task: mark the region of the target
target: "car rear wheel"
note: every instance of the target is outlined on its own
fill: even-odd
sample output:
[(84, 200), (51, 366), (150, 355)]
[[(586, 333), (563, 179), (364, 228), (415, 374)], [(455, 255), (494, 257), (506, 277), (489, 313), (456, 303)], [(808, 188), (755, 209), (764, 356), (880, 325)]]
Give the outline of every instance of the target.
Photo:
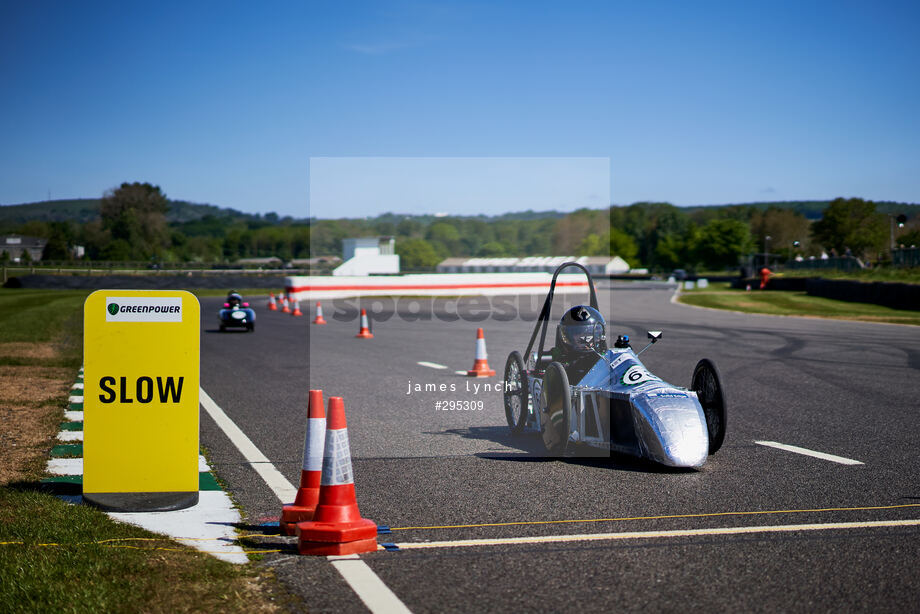
[(249, 323), (247, 326), (248, 333), (249, 332), (254, 332), (254, 323)]
[(220, 332), (224, 332), (226, 331), (226, 327), (224, 324), (220, 324), (219, 328)]
[(508, 357), (505, 367), (504, 376), (504, 404), (507, 423), (513, 434), (519, 434), (523, 429), (526, 422), (528, 411), (528, 384), (521, 353), (514, 350)]
[(553, 361), (549, 364), (544, 374), (543, 380), (541, 406), (541, 434), (545, 448), (550, 456), (561, 456), (566, 453), (569, 443), (569, 420), (571, 413), (571, 393), (566, 371), (561, 363)]
[(707, 359), (703, 359), (698, 362), (693, 372), (690, 389), (696, 392), (705, 416), (709, 440), (709, 455), (713, 454), (720, 449), (724, 441), (726, 429), (726, 400), (721, 384), (719, 373), (713, 362)]

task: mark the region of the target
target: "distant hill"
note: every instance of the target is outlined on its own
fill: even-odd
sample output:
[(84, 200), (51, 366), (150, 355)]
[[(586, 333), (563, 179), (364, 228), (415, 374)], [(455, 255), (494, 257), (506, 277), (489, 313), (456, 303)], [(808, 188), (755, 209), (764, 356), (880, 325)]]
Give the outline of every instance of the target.
[[(16, 225), (31, 221), (73, 221), (83, 224), (99, 217), (99, 198), (94, 199), (81, 199), (55, 200), (21, 204), (0, 206), (0, 225)], [(169, 222), (183, 223), (198, 220), (208, 216), (223, 220), (235, 220), (248, 221), (258, 219), (258, 216), (208, 204), (199, 204), (178, 200), (169, 200), (169, 210), (166, 217)]]
[(87, 222), (99, 216), (99, 199), (72, 199), (70, 200), (55, 200), (32, 203), (0, 206), (0, 224), (15, 225), (35, 220), (40, 221), (75, 221), (81, 223)]
[[(0, 227), (13, 227), (31, 221), (74, 221), (82, 224), (99, 217), (99, 199), (81, 199), (56, 200), (0, 206)], [(280, 220), (286, 222), (304, 223), (308, 220), (293, 220), (279, 217), (273, 214), (262, 215), (245, 213), (232, 209), (209, 204), (200, 204), (179, 200), (169, 200), (167, 219), (170, 223), (189, 224), (209, 217), (209, 221), (255, 223), (273, 225)], [(411, 218), (426, 226), (441, 219), (476, 219), (484, 221), (500, 221), (550, 219), (557, 219), (567, 216), (564, 212), (527, 210), (490, 216), (486, 215), (450, 215), (445, 218), (434, 214), (413, 215), (387, 212), (372, 218), (361, 218), (367, 221), (398, 224), (402, 219)], [(830, 200), (812, 200), (808, 201), (785, 201), (683, 206), (682, 210), (691, 213), (704, 209), (735, 208), (749, 208), (764, 210), (772, 207), (791, 209), (813, 220), (820, 219)], [(886, 201), (876, 201), (877, 212), (886, 213), (903, 213), (910, 217), (920, 216), (920, 204), (901, 203)]]

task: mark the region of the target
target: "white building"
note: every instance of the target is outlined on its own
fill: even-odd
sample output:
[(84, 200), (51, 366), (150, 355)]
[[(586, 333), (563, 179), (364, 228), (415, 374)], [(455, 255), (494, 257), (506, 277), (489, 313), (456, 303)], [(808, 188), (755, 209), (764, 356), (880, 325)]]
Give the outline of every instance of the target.
[[(552, 273), (563, 263), (573, 261), (582, 265), (593, 275), (620, 274), (628, 272), (630, 267), (626, 261), (617, 256), (592, 256), (574, 257), (561, 257), (490, 258), (449, 258), (441, 262), (437, 267), (438, 273), (480, 273), (503, 272), (545, 272)], [(576, 269), (567, 269), (565, 273), (574, 273)]]
[(395, 239), (391, 237), (365, 237), (343, 239), (343, 263), (332, 271), (333, 276), (365, 276), (373, 274), (398, 274), (400, 270), (399, 256), (395, 252)]

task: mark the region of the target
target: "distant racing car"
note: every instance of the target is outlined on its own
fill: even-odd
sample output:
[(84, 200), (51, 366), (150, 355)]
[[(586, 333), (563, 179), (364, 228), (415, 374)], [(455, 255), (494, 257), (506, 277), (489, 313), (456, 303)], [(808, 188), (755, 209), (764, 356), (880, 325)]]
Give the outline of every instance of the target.
[(232, 291), (228, 295), (226, 301), (223, 305), (218, 314), (220, 331), (223, 332), (228, 328), (244, 328), (253, 333), (256, 318), (256, 314), (250, 306), (248, 302), (244, 302), (240, 294)]
[[(642, 457), (671, 467), (699, 467), (721, 447), (725, 437), (726, 403), (718, 371), (709, 359), (701, 359), (694, 368), (689, 389), (669, 384), (647, 370), (637, 357), (662, 337), (661, 331), (648, 332), (650, 343), (638, 353), (633, 351), (626, 336), (619, 336), (611, 349), (606, 344), (606, 324), (598, 309), (596, 293), (590, 273), (580, 263), (568, 262), (557, 268), (537, 323), (524, 354), (514, 350), (507, 358), (504, 374), (504, 405), (508, 424), (514, 435), (527, 430), (539, 431), (546, 450), (552, 455), (571, 455), (578, 444)], [(580, 305), (567, 310), (557, 328), (555, 347), (545, 353), (544, 347), (557, 276), (566, 267), (580, 268), (589, 279), (590, 306)], [(539, 332), (539, 344), (534, 347)], [(523, 356), (528, 356), (526, 367)]]

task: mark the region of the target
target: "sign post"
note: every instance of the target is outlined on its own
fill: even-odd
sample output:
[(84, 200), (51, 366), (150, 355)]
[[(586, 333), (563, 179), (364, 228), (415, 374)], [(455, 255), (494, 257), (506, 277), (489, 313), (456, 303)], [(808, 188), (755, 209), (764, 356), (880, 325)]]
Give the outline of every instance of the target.
[(91, 294), (84, 303), (84, 461), (83, 498), (104, 509), (128, 512), (176, 510), (192, 506), (198, 503), (200, 306), (194, 294), (182, 291), (100, 290)]

